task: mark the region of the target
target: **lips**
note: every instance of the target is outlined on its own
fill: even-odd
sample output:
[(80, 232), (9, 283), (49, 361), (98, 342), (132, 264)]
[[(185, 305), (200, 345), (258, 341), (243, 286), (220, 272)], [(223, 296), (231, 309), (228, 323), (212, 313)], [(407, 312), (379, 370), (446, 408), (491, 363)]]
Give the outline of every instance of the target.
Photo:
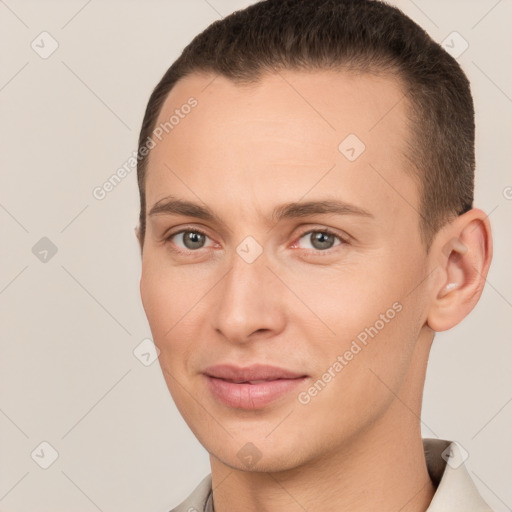
[(206, 368), (203, 372), (207, 380), (209, 390), (216, 399), (229, 407), (245, 409), (260, 409), (281, 397), (289, 393), (306, 379), (307, 375), (279, 367), (264, 365), (254, 365), (247, 367), (239, 367), (232, 365), (217, 365)]
[(266, 381), (282, 379), (293, 379), (305, 376), (305, 375), (282, 368), (268, 365), (252, 365), (248, 367), (238, 367), (231, 365), (217, 365), (206, 368), (203, 372), (209, 376), (237, 383), (253, 381)]

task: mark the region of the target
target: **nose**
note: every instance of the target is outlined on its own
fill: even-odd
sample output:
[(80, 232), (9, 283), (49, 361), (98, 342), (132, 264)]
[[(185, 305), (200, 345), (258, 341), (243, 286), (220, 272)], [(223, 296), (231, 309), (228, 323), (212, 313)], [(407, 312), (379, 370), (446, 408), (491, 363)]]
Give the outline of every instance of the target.
[(286, 308), (284, 304), (286, 297), (282, 284), (269, 267), (269, 263), (264, 253), (250, 264), (236, 253), (232, 257), (232, 266), (216, 288), (216, 301), (212, 313), (212, 320), (215, 330), (228, 340), (234, 343), (246, 343), (257, 338), (269, 338), (278, 334), (284, 329), (286, 321)]

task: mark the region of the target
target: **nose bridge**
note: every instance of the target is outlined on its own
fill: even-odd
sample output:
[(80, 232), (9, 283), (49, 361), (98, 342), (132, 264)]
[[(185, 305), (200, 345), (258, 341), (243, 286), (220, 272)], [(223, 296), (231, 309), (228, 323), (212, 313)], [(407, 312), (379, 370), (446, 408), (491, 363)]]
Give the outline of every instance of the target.
[(260, 330), (275, 330), (280, 328), (282, 310), (279, 308), (278, 301), (279, 294), (275, 277), (267, 267), (269, 262), (261, 247), (253, 240), (247, 239), (241, 242), (232, 256), (230, 271), (226, 274), (218, 291), (218, 299), (214, 317), (215, 328), (223, 333), (225, 337), (234, 341), (246, 341), (253, 332)]

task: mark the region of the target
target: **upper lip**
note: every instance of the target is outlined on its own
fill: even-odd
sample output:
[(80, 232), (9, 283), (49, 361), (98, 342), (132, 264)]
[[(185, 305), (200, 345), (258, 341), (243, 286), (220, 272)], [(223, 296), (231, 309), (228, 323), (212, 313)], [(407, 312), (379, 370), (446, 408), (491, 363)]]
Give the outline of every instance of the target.
[(208, 367), (202, 372), (209, 376), (237, 383), (250, 381), (261, 380), (267, 381), (281, 379), (294, 379), (307, 376), (305, 374), (274, 366), (256, 364), (249, 366), (243, 367), (227, 364), (221, 364)]

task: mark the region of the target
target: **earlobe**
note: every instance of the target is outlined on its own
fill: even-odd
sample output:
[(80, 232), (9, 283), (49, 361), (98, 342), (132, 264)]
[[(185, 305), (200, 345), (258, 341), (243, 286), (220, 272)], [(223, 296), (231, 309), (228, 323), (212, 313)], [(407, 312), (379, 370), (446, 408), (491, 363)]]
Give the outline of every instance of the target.
[(451, 328), (459, 323), (474, 308), (482, 293), (492, 257), (492, 241), (490, 225), (487, 217), (483, 211), (477, 209), (473, 209), (458, 217), (439, 233), (440, 238), (436, 242), (434, 250), (438, 252), (438, 259), (442, 277), (441, 281), (434, 290), (434, 294), (427, 320), (429, 327), (436, 331), (443, 331)]

